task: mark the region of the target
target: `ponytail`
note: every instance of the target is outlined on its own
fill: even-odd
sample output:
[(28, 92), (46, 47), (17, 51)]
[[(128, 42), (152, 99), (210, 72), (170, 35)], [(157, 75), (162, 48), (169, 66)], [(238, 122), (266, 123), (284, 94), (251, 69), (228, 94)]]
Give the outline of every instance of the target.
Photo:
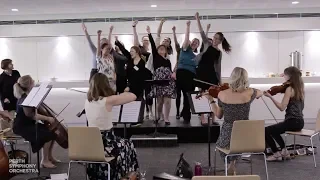
[(217, 33), (220, 37), (221, 42), (222, 40), (222, 47), (224, 51), (228, 54), (231, 52), (231, 46), (226, 39), (223, 34), (224, 33), (219, 32)]

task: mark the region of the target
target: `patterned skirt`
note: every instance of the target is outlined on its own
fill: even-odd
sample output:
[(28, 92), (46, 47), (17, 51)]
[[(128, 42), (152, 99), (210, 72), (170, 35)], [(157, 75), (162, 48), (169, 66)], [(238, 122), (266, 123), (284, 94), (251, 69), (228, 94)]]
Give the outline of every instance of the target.
[(156, 69), (153, 78), (153, 80), (169, 80), (169, 84), (164, 86), (162, 86), (156, 85), (152, 86), (151, 91), (149, 94), (150, 99), (151, 98), (158, 97), (166, 97), (174, 99), (176, 98), (176, 93), (175, 82), (171, 77), (172, 73), (169, 67), (161, 67)]
[[(111, 163), (111, 175), (110, 173), (111, 180), (118, 180), (125, 176), (129, 172), (138, 170), (138, 162), (136, 152), (133, 144), (131, 141), (118, 137), (114, 135), (113, 131), (101, 131), (104, 148), (105, 156), (112, 156), (116, 158)], [(88, 176), (90, 180), (107, 180), (108, 174), (108, 168), (106, 164), (88, 164), (87, 171)]]

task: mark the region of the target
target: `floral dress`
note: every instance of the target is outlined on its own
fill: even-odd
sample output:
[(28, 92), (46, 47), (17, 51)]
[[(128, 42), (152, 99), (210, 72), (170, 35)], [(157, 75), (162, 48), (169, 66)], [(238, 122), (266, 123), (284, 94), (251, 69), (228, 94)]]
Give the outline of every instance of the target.
[(111, 54), (104, 58), (100, 56), (97, 56), (97, 64), (98, 72), (104, 74), (108, 77), (109, 81), (109, 84), (111, 88), (115, 91), (116, 91), (116, 78), (115, 65), (113, 56)]

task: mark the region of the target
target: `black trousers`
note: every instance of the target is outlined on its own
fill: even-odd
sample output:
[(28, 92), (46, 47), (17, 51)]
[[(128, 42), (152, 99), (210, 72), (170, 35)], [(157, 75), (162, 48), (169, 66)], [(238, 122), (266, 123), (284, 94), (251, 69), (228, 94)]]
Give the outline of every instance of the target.
[(304, 120), (302, 119), (289, 119), (282, 122), (269, 126), (265, 128), (265, 136), (266, 144), (271, 148), (274, 153), (278, 151), (279, 150), (277, 147), (275, 142), (277, 142), (279, 145), (281, 149), (285, 148), (285, 143), (282, 137), (281, 138), (281, 134), (285, 133), (285, 131), (300, 131), (304, 126)]
[(122, 92), (123, 94), (125, 87), (126, 89), (127, 84), (127, 80), (125, 76), (121, 76), (117, 74), (116, 85), (116, 89), (117, 93), (121, 94)]
[(177, 80), (176, 83), (177, 88), (177, 92), (182, 91), (183, 99), (183, 108), (181, 112), (181, 114), (183, 118), (186, 122), (190, 121), (191, 117), (190, 106), (187, 94), (187, 92), (194, 91), (195, 87), (193, 78), (194, 79), (196, 75), (190, 71), (182, 69), (178, 69), (176, 73)]
[(177, 110), (176, 115), (179, 116), (180, 116), (180, 109), (181, 101), (181, 97), (182, 93), (181, 95), (181, 89), (178, 90), (176, 86), (176, 91), (177, 89), (176, 93), (177, 91), (176, 104), (176, 112)]

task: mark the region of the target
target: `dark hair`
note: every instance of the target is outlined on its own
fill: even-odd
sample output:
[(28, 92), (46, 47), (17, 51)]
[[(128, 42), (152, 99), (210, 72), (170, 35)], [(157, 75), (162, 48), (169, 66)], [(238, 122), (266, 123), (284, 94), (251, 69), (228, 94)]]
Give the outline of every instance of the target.
[(292, 97), (296, 100), (303, 100), (304, 98), (304, 83), (301, 76), (303, 76), (302, 75), (301, 71), (297, 68), (293, 66), (289, 67), (284, 70), (284, 74), (290, 77), (289, 78), (290, 85), (294, 91), (294, 97)]
[[(203, 52), (204, 48), (204, 44), (202, 43), (201, 45), (200, 52)], [(208, 38), (209, 41), (214, 41), (210, 38)]]
[(168, 53), (168, 48), (164, 45), (160, 45), (157, 47), (157, 51), (160, 49), (158, 48), (164, 47), (166, 50), (166, 56)]
[(131, 49), (134, 49), (139, 56), (140, 58), (142, 54), (141, 55), (141, 51), (139, 47), (137, 46), (132, 46)]
[(1, 68), (4, 70), (8, 68), (9, 64), (13, 63), (12, 62), (12, 60), (10, 59), (3, 59), (1, 62)]
[[(194, 41), (198, 41), (199, 45), (200, 44), (200, 40), (198, 38), (194, 38), (191, 42), (192, 43)], [(198, 48), (197, 48), (192, 52), (197, 53), (198, 53)], [(201, 52), (201, 51), (200, 50), (200, 52)]]
[(218, 32), (215, 34), (218, 34), (222, 43), (222, 47), (223, 49), (226, 53), (230, 53), (231, 51), (231, 46), (228, 42), (224, 36), (222, 32)]
[(109, 81), (107, 76), (101, 73), (96, 73), (90, 80), (90, 84), (88, 93), (87, 94), (87, 98), (89, 102), (94, 101), (96, 101), (104, 97), (107, 97), (115, 94), (115, 93), (112, 89), (109, 84)]

